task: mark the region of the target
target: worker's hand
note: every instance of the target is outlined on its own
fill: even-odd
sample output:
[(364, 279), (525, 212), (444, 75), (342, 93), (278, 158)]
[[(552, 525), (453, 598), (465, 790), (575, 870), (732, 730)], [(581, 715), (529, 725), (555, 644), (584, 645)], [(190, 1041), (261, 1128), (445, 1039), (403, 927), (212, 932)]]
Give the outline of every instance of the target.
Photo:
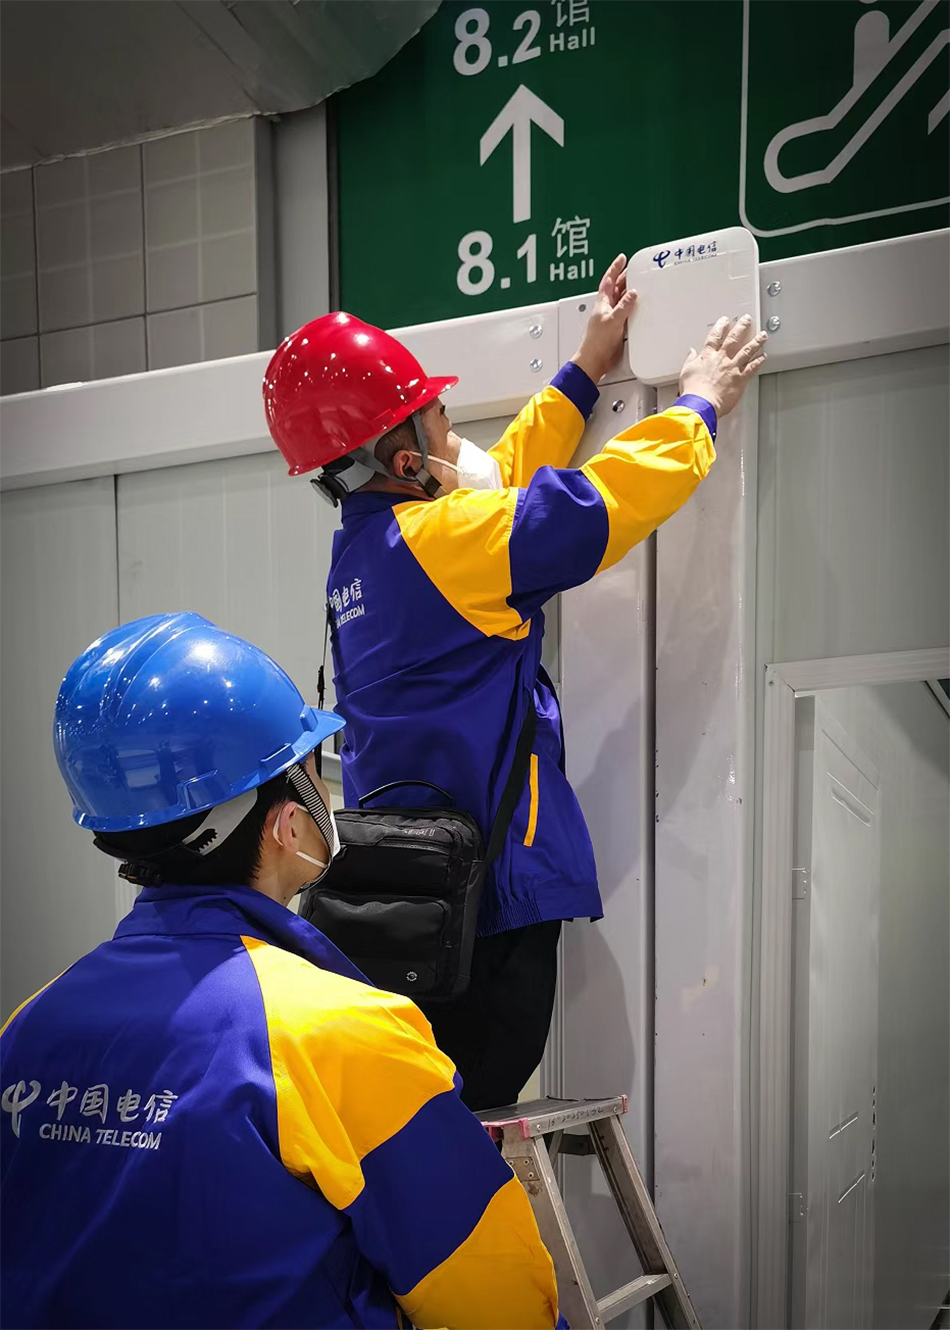
[(760, 353), (769, 336), (765, 331), (751, 337), (753, 327), (751, 317), (747, 315), (736, 321), (724, 316), (719, 319), (710, 331), (701, 351), (692, 350), (681, 371), (679, 387), (680, 394), (693, 394), (704, 398), (712, 404), (719, 418), (728, 414), (739, 402), (748, 384), (767, 359)]
[(591, 314), (579, 349), (572, 359), (596, 384), (618, 362), (622, 350), (626, 321), (636, 305), (637, 293), (626, 289), (626, 256), (620, 253), (610, 266), (601, 281)]

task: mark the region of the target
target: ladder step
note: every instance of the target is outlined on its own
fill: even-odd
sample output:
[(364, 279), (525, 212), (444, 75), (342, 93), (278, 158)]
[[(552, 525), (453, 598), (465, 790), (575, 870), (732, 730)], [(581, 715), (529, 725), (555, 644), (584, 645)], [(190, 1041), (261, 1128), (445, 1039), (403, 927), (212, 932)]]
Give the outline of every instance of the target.
[(503, 1135), (505, 1128), (516, 1128), (522, 1140), (550, 1134), (555, 1131), (585, 1126), (588, 1122), (612, 1116), (621, 1116), (627, 1112), (628, 1104), (627, 1095), (591, 1101), (547, 1099), (480, 1112), (476, 1115), (492, 1136), (497, 1139)]
[(670, 1276), (664, 1273), (643, 1276), (620, 1288), (598, 1301), (598, 1310), (603, 1320), (608, 1321), (618, 1316), (625, 1311), (652, 1297), (672, 1284)]

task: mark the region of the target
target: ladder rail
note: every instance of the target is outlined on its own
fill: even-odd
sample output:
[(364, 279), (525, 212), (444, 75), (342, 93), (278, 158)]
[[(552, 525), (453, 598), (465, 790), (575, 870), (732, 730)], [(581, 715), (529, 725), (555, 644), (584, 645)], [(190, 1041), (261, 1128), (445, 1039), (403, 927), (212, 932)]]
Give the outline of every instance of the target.
[(586, 1272), (556, 1179), (546, 1145), (541, 1137), (521, 1138), (513, 1128), (506, 1128), (504, 1138), (504, 1156), (526, 1191), (536, 1218), (541, 1238), (552, 1258), (557, 1278), (560, 1310), (574, 1330), (602, 1330), (603, 1324), (596, 1297)]
[(611, 1116), (589, 1123), (591, 1136), (603, 1170), (645, 1274), (668, 1274), (670, 1284), (656, 1293), (655, 1299), (670, 1330), (702, 1330), (654, 1210), (653, 1205), (618, 1117)]

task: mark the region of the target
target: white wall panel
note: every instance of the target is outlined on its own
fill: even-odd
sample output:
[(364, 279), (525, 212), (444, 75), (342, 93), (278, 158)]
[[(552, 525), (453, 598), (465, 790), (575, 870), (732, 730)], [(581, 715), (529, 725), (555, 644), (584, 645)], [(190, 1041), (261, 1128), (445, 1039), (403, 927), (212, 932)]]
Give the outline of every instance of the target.
[(773, 565), (760, 584), (760, 615), (774, 621), (769, 660), (788, 661), (945, 645), (950, 639), (950, 383), (945, 346), (774, 375), (763, 381), (761, 403), (760, 538)]
[[(309, 701), (316, 702), (316, 675), (323, 648), (325, 590), (332, 536), (339, 517), (302, 478), (288, 478), (283, 458), (275, 450), (269, 453), (118, 477), (119, 601), (122, 620), (157, 612), (193, 610), (266, 650), (286, 669)], [(333, 704), (332, 682), (328, 682), (328, 706)]]
[(759, 271), (762, 316), (780, 318), (780, 327), (771, 338), (765, 374), (947, 343), (950, 329), (950, 233), (946, 229), (801, 256), (761, 264)]
[(750, 1177), (747, 1091), (751, 978), (752, 753), (757, 385), (752, 385), (741, 407), (720, 427), (717, 462), (692, 499), (660, 529), (657, 540), (655, 945), (656, 949), (655, 1190), (658, 1213), (702, 1325), (729, 1328), (748, 1324)]
[(459, 383), (446, 398), (450, 414), (469, 420), (491, 417), (504, 410), (519, 411), (528, 399), (547, 384), (560, 368), (558, 305), (551, 302), (521, 308), (392, 330), (431, 375), (459, 375)]
[[(623, 1126), (649, 1186), (652, 1172), (653, 970), (653, 655), (654, 565), (652, 542), (637, 547), (613, 568), (561, 597), (561, 690), (568, 773), (587, 820), (595, 852), (606, 917), (594, 925), (584, 918), (564, 926), (562, 998), (563, 1092), (579, 1098), (627, 1094), (631, 1105)], [(566, 1158), (564, 1168), (566, 1199), (595, 1290), (602, 1295), (640, 1274), (628, 1237), (598, 1166), (589, 1158)], [(592, 456), (603, 442), (643, 417), (653, 406), (653, 392), (629, 381), (614, 386), (598, 406), (584, 436), (576, 464)], [(641, 1308), (614, 1323), (619, 1326), (643, 1324)], [(610, 410), (613, 401), (624, 403), (620, 412)]]
[(223, 361), (185, 366), (91, 384), (79, 384), (0, 399), (0, 489), (21, 488), (270, 451), (273, 446), (267, 431), (260, 385), (270, 357), (267, 352)]
[(111, 477), (3, 494), (0, 506), (2, 649), (2, 739), (0, 757), (2, 792), (2, 1004), (2, 1018), (87, 951), (111, 935), (118, 919), (114, 863), (94, 848), (91, 835), (72, 824), (70, 800), (56, 766), (51, 738), (55, 701), (62, 677), (76, 655), (117, 622), (114, 486)]

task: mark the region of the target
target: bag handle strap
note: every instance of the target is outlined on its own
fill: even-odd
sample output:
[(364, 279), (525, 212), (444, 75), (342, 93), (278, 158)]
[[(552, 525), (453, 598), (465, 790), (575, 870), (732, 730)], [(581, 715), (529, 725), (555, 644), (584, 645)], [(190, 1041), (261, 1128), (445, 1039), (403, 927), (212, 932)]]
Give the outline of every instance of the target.
[(326, 688), (325, 683), (325, 672), (331, 624), (331, 606), (328, 599), (325, 605), (325, 629), (322, 660), (317, 675), (317, 710), (324, 710)]
[(489, 865), (499, 856), (503, 848), (513, 816), (527, 779), (537, 726), (537, 715), (532, 692), (528, 708), (518, 739), (512, 763), (491, 831), (484, 861)]
[[(325, 671), (332, 620), (332, 612), (329, 600), (327, 600), (325, 606), (325, 628), (322, 660), (317, 672), (317, 710), (324, 710), (326, 687)], [(317, 776), (322, 777), (322, 765), (323, 747), (322, 742), (315, 751), (315, 757)]]
[(447, 804), (455, 807), (456, 801), (450, 794), (440, 787), (426, 780), (407, 779), (390, 782), (359, 798), (358, 803), (359, 808), (363, 809), (366, 803), (395, 789), (406, 786), (423, 786), (433, 790), (444, 798)]

